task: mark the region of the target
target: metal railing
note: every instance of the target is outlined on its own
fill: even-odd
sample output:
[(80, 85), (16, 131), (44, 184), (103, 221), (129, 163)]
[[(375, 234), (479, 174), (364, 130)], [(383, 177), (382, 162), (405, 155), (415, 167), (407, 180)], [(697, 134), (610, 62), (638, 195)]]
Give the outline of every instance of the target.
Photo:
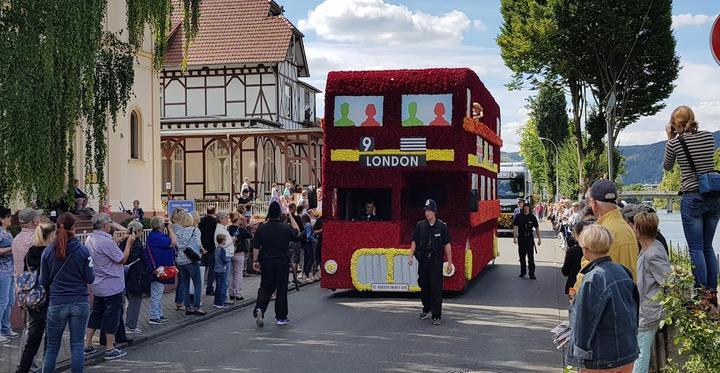
[[(74, 235), (84, 244), (86, 240), (91, 234), (92, 233), (82, 233)], [(143, 234), (140, 240), (144, 243), (152, 230), (150, 229), (143, 229)], [(116, 231), (114, 235), (114, 238), (118, 238), (122, 237), (125, 233), (125, 231)]]
[[(238, 202), (220, 201), (200, 201), (195, 203), (196, 209), (200, 216), (205, 216), (208, 206), (215, 206), (217, 212), (222, 211), (229, 212), (236, 211), (238, 207)], [(270, 201), (256, 200), (251, 208), (251, 213), (255, 215), (266, 216)]]

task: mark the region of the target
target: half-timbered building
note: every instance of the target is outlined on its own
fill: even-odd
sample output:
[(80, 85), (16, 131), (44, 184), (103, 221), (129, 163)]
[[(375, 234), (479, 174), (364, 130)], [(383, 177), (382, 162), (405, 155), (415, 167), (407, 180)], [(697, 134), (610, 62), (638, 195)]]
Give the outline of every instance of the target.
[(271, 185), (291, 179), (302, 185), (319, 185), (322, 133), (315, 112), (315, 96), (318, 90), (299, 79), (309, 77), (302, 33), (283, 16), (283, 8), (273, 0), (205, 0), (201, 3), (199, 31), (185, 57), (183, 53), (184, 33), (180, 17), (175, 17), (163, 68), (160, 74), (161, 112), (162, 189), (164, 198), (207, 200), (233, 200), (246, 177), (261, 196), (269, 194)]

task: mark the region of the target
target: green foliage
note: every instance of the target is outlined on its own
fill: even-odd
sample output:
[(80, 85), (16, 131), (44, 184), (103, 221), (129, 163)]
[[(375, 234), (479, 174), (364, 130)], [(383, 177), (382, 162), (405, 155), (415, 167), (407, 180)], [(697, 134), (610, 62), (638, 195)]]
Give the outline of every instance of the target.
[(623, 189), (625, 191), (642, 191), (643, 189), (643, 188), (642, 184), (638, 184), (640, 183), (636, 184), (625, 185)]
[[(577, 147), (574, 138), (570, 138), (560, 146), (559, 174), (560, 178), (560, 190), (562, 195), (568, 197), (578, 196), (586, 191), (587, 186), (580, 184), (578, 177), (579, 173), (577, 167)], [(583, 163), (583, 172), (587, 179), (590, 183), (598, 179), (605, 178), (607, 173), (607, 160), (606, 151), (590, 150), (585, 156)], [(626, 171), (622, 154), (615, 148), (615, 168), (620, 176)]]
[[(6, 0), (0, 11), (0, 117), (0, 203), (6, 203), (17, 198), (41, 201), (70, 200), (75, 167), (75, 138), (79, 125), (85, 138), (86, 172), (100, 181), (99, 194), (104, 195), (104, 169), (106, 164), (108, 119), (115, 125), (118, 112), (125, 109), (134, 83), (134, 55), (141, 43), (143, 26), (148, 22), (155, 35), (156, 52), (154, 65), (159, 68), (165, 48), (172, 10), (171, 0), (126, 0), (129, 19), (129, 43), (121, 43), (118, 36), (103, 31), (107, 0), (82, 1), (66, 0)], [(196, 32), (200, 0), (183, 0), (184, 19), (191, 31), (185, 40), (188, 44)]]
[(715, 151), (714, 156), (715, 169), (718, 170), (720, 170), (720, 148)]
[(716, 372), (720, 371), (720, 316), (716, 309), (713, 311), (705, 297), (694, 296), (694, 277), (692, 273), (692, 265), (687, 251), (677, 248), (673, 248), (671, 254), (672, 270), (665, 283), (664, 291), (658, 293), (657, 300), (664, 306), (665, 318), (663, 324), (672, 325), (677, 332), (673, 339), (673, 344), (678, 347), (681, 358), (686, 361), (680, 362), (671, 361), (668, 368), (668, 372), (682, 372), (695, 373)]
[(526, 165), (532, 176), (535, 192), (541, 192), (543, 188), (550, 190), (547, 174), (548, 165), (546, 148), (544, 146), (538, 135), (537, 124), (534, 119), (530, 119), (520, 130), (520, 153), (524, 160)]
[[(675, 52), (676, 43), (671, 28), (671, 0), (655, 0), (650, 7), (647, 0), (616, 0), (594, 1), (572, 0), (501, 0), (503, 22), (497, 41), (506, 65), (514, 72), (511, 88), (520, 88), (525, 81), (535, 88), (546, 82), (566, 87), (570, 93), (573, 115), (572, 132), (575, 138), (578, 177), (583, 184), (591, 183), (592, 176), (583, 174), (586, 153), (601, 151), (602, 138), (606, 133), (605, 117), (602, 109), (589, 118), (585, 126), (592, 144), (586, 149), (580, 119), (582, 111), (593, 101), (596, 107), (605, 108), (609, 93), (614, 90), (617, 96), (616, 126), (613, 130), (613, 148), (618, 134), (641, 117), (655, 114), (666, 106), (663, 102), (672, 92), (679, 68), (679, 60)], [(584, 91), (589, 87), (589, 95)]]
[(664, 171), (664, 175), (659, 187), (660, 190), (665, 191), (675, 192), (680, 190), (681, 176), (681, 172), (678, 164), (676, 163), (671, 171)]
[[(537, 124), (537, 134), (552, 141), (555, 145), (559, 146), (569, 136), (569, 119), (567, 115), (566, 108), (567, 104), (564, 92), (559, 88), (546, 84), (541, 85), (537, 97), (530, 98), (528, 107), (531, 111), (529, 116), (534, 119)], [(556, 149), (552, 144), (544, 140), (544, 146), (546, 147), (545, 156), (547, 187), (551, 194), (555, 195), (555, 185), (556, 175), (555, 165)]]

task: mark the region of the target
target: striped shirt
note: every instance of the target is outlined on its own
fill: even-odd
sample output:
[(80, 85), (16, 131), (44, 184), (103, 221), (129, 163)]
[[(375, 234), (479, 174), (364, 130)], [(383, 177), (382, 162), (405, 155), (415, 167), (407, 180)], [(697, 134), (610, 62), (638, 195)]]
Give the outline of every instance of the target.
[(693, 161), (696, 171), (694, 175), (691, 169), (690, 164), (677, 137), (669, 140), (665, 148), (664, 163), (664, 169), (668, 171), (672, 170), (676, 159), (679, 164), (681, 172), (681, 192), (699, 192), (699, 185), (697, 176), (715, 170), (713, 158), (715, 150), (713, 135), (709, 132), (703, 131), (699, 131), (695, 133), (682, 134), (682, 136)]

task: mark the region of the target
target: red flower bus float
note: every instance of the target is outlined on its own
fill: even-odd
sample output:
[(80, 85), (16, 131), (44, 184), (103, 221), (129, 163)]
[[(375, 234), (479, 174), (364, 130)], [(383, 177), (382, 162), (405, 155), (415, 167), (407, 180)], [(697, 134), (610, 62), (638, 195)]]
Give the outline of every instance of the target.
[[(330, 72), (327, 80), (325, 108), (323, 166), (324, 218), (321, 287), (332, 289), (355, 289), (363, 291), (420, 291), (417, 282), (417, 260), (410, 268), (408, 258), (412, 232), (417, 222), (424, 219), (423, 207), (426, 199), (434, 199), (438, 205), (438, 216), (449, 226), (455, 274), (445, 279), (444, 289), (463, 292), (469, 281), (477, 276), (497, 254), (496, 229), (500, 206), (495, 194), (502, 141), (498, 135), (500, 124), (499, 106), (472, 69), (454, 69)], [(373, 202), (374, 211), (365, 211), (368, 202)], [(473, 103), (481, 113), (473, 113)]]

